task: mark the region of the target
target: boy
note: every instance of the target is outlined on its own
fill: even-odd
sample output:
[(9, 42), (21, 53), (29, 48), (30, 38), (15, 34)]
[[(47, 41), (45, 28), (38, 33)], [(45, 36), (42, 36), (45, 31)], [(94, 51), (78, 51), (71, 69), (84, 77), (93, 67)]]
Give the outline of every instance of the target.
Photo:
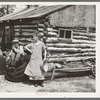
[(12, 43), (13, 43), (11, 52), (10, 52), (8, 56), (7, 54), (6, 62), (10, 60), (11, 60), (11, 63), (10, 64), (15, 67), (17, 67), (17, 64), (20, 60), (22, 55), (24, 55), (24, 53), (23, 46), (21, 46), (19, 45), (19, 41), (17, 40), (13, 40)]

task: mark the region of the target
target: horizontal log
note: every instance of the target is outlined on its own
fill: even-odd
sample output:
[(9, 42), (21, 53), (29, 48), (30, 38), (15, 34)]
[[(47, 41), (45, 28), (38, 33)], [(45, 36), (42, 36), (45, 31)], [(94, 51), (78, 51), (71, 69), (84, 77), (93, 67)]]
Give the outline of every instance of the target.
[(80, 54), (84, 53), (82, 54), (89, 53), (93, 54), (91, 53), (96, 54), (96, 50), (92, 52), (52, 52), (48, 51), (47, 54), (49, 56), (56, 56), (56, 55), (60, 56), (64, 56), (68, 55), (67, 56), (73, 55), (77, 54), (76, 55)]
[(83, 30), (73, 29), (73, 32), (77, 32), (86, 33), (86, 30)]
[(58, 33), (58, 30), (56, 29), (51, 28), (47, 28), (47, 31), (51, 32), (55, 32)]
[(42, 28), (38, 28), (38, 32), (39, 31), (43, 32), (45, 30)]
[[(33, 32), (22, 32), (22, 36), (23, 35), (29, 36), (27, 35), (33, 35)], [(15, 37), (17, 35), (21, 35), (21, 34), (18, 33), (20, 32), (15, 32)]]
[(95, 56), (90, 56), (92, 57), (88, 56), (90, 57), (73, 57), (61, 58), (55, 58), (57, 59), (53, 58), (47, 58), (49, 62), (60, 63), (64, 61), (71, 62), (75, 62), (88, 59), (93, 58), (95, 58)]
[(34, 27), (36, 26), (32, 27), (21, 27), (21, 29), (37, 29), (39, 27)]
[(46, 56), (49, 58), (60, 58), (73, 57), (78, 57), (83, 56), (81, 57), (88, 56), (95, 56), (97, 54), (94, 52), (84, 52), (86, 53), (81, 53), (69, 54), (62, 54), (64, 53), (50, 55)]
[(29, 24), (25, 25), (14, 25), (15, 28), (16, 26), (16, 28), (21, 26), (22, 27), (31, 27), (36, 25), (38, 24), (34, 24), (32, 25)]
[(49, 40), (46, 40), (46, 43), (60, 43), (73, 44), (91, 44), (95, 45), (97, 43), (95, 42), (91, 42), (81, 41), (83, 42), (78, 41), (66, 40), (62, 40), (62, 41), (58, 39), (58, 41), (54, 40), (55, 41), (51, 40), (53, 41)]
[(18, 26), (14, 26), (14, 28), (19, 29), (20, 28), (24, 28), (22, 29), (26, 28), (24, 29), (30, 29), (37, 28), (39, 26), (37, 25), (16, 25)]
[(19, 35), (19, 32), (15, 32), (14, 31), (15, 35)]
[(27, 32), (36, 32), (36, 29), (22, 29), (23, 33), (24, 31)]
[[(22, 32), (32, 33), (37, 31), (36, 30), (28, 29), (23, 29)], [(17, 31), (15, 28), (14, 32), (19, 32), (19, 28)]]
[(39, 34), (44, 35), (44, 33), (43, 32), (39, 32)]
[(23, 46), (27, 45), (28, 44), (32, 42), (28, 42), (24, 41), (25, 42), (19, 41), (19, 44)]
[[(57, 40), (55, 36), (55, 40), (54, 37), (52, 37), (46, 40), (47, 43), (58, 43), (56, 42), (60, 43), (64, 43), (75, 44), (84, 44), (82, 43), (87, 44), (95, 44), (97, 42), (88, 40), (83, 40), (71, 39), (64, 39), (58, 38)], [(53, 39), (52, 40), (52, 38), (53, 38)]]
[(38, 24), (38, 27), (43, 28), (46, 26), (43, 24)]
[(14, 28), (20, 28), (20, 25), (14, 25)]
[(89, 44), (87, 43), (91, 44), (95, 44), (96, 42), (97, 41), (92, 41), (88, 40), (90, 41), (86, 40), (81, 40), (73, 39), (72, 42), (75, 43), (85, 43)]
[(21, 25), (21, 27), (27, 27), (25, 28), (30, 27), (38, 27), (37, 23), (36, 25)]
[(58, 37), (58, 34), (54, 32), (48, 32), (47, 36), (50, 37)]
[(76, 32), (78, 33), (74, 32), (73, 31), (73, 36), (82, 36), (95, 37), (96, 35), (96, 33), (89, 33), (91, 34), (84, 33), (80, 33)]
[(22, 32), (22, 35), (32, 35), (36, 32)]
[(19, 39), (26, 40), (32, 41), (32, 37), (27, 37), (29, 38), (23, 37), (18, 37)]
[(20, 30), (18, 29), (14, 29), (14, 31), (18, 32)]
[(47, 38), (46, 42), (58, 42), (58, 38)]
[(94, 40), (92, 41), (96, 40), (94, 38), (90, 38), (85, 36), (73, 36), (73, 39), (76, 39), (81, 40), (79, 39), (84, 40)]
[(96, 46), (92, 44), (73, 44), (61, 43), (48, 43), (46, 44), (48, 47), (52, 47), (63, 48), (94, 48)]
[(33, 35), (15, 35), (15, 37), (22, 38), (29, 38), (29, 39), (33, 38)]
[(72, 52), (76, 53), (77, 51), (77, 53), (88, 52), (95, 52), (95, 49), (89, 49), (91, 48), (87, 49), (75, 48), (57, 48), (51, 47), (47, 47), (47, 50), (51, 52), (68, 52), (72, 53), (70, 52), (74, 53)]
[(24, 38), (26, 39), (20, 38), (19, 41), (24, 42), (33, 42), (31, 41), (33, 40), (29, 39)]

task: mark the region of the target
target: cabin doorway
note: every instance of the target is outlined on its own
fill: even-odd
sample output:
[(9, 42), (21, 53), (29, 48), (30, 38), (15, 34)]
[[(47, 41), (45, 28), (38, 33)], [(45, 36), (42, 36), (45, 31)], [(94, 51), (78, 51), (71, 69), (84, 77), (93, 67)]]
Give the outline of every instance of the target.
[(12, 25), (10, 26), (5, 26), (4, 29), (1, 42), (1, 47), (2, 51), (5, 51), (7, 49), (11, 49), (12, 45), (12, 40), (14, 39), (14, 35), (13, 26)]

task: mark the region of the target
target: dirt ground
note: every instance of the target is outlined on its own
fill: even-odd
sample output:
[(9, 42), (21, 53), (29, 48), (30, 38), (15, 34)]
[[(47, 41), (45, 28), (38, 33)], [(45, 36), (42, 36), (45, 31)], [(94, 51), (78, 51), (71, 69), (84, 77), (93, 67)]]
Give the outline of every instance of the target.
[(50, 79), (45, 80), (44, 83), (44, 87), (39, 87), (41, 86), (35, 87), (34, 86), (34, 85), (28, 81), (26, 82), (20, 82), (18, 83), (14, 82), (10, 82), (6, 80), (5, 81), (4, 75), (0, 75), (0, 92), (15, 92), (15, 93), (19, 92), (17, 93), (22, 92), (95, 92), (95, 79), (91, 78), (86, 75), (87, 76), (76, 76), (78, 75), (74, 76), (76, 75), (72, 76), (67, 76), (67, 78), (65, 74), (65, 77), (55, 77), (53, 81), (50, 81)]
[[(44, 87), (39, 87), (41, 86), (35, 87), (34, 86), (31, 82), (28, 81), (24, 82), (11, 82), (7, 81), (4, 77), (4, 75), (0, 75), (0, 92), (15, 92), (15, 93), (19, 92), (17, 93), (22, 92), (44, 92), (44, 93), (48, 92), (52, 93), (50, 92), (93, 92), (97, 91), (95, 89), (95, 79), (89, 77), (90, 74), (91, 76), (91, 72), (88, 72), (84, 71), (85, 72), (68, 73), (68, 72), (66, 73), (56, 72), (53, 81), (50, 80), (51, 74), (52, 73), (48, 73), (44, 76), (46, 76), (46, 80), (44, 82)], [(78, 63), (76, 63), (67, 64), (66, 68), (67, 67), (69, 66), (70, 68), (85, 67), (82, 64), (77, 62)]]

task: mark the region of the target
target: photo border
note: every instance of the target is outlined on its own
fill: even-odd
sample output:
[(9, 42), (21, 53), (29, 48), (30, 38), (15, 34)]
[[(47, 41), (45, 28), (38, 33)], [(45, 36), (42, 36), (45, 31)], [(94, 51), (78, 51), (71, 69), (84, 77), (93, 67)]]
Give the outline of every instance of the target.
[[(61, 0), (49, 0), (47, 1), (47, 0), (35, 0), (33, 1), (33, 0), (29, 0), (28, 1), (26, 0), (24, 1), (24, 0), (0, 0), (0, 2), (5, 2), (6, 3), (10, 2), (10, 3), (19, 2), (20, 4), (21, 2), (36, 2), (37, 3), (37, 2), (57, 2), (58, 3), (58, 2), (68, 2), (69, 3), (69, 2), (76, 2), (77, 4), (78, 2), (88, 2), (89, 3), (89, 2), (94, 2), (94, 0), (63, 0), (61, 1)], [(91, 96), (92, 98), (85, 98), (85, 96), (83, 98), (78, 98), (73, 96), (72, 98), (66, 98), (67, 96), (65, 96), (63, 97), (64, 100), (71, 100), (72, 99), (73, 100), (74, 99), (74, 100), (77, 100), (80, 99), (80, 100), (83, 100), (86, 99), (86, 100), (95, 100), (95, 99), (99, 100), (99, 98), (98, 97), (100, 97), (100, 95), (97, 96), (96, 98), (94, 98), (92, 97), (93, 96), (91, 92)], [(34, 100), (31, 98), (29, 97), (28, 98), (23, 98), (22, 96), (21, 98), (17, 97), (16, 98), (12, 98), (16, 100), (18, 100), (18, 99), (24, 99), (25, 100), (26, 99), (26, 100), (29, 100), (29, 98), (32, 100)], [(7, 98), (5, 97), (5, 99), (7, 99), (7, 100), (11, 100), (12, 97), (10, 98), (7, 97)], [(44, 100), (44, 98), (40, 96), (38, 99), (39, 100), (39, 98)], [(100, 1), (99, 0), (95, 0), (95, 3)], [(4, 99), (4, 97), (3, 98), (0, 98), (0, 99)], [(50, 98), (52, 98), (53, 99), (51, 95)], [(34, 99), (37, 99), (37, 98), (34, 98)], [(98, 15), (96, 14), (96, 16)], [(11, 93), (10, 95), (12, 95)], [(54, 98), (54, 100), (56, 99)], [(59, 98), (61, 100), (61, 98)], [(65, 97), (66, 99), (64, 99)], [(97, 26), (96, 26), (97, 29)], [(97, 19), (97, 17), (96, 18)], [(97, 11), (96, 11), (97, 12)], [(97, 21), (96, 22), (97, 22)], [(96, 92), (97, 92), (97, 91)], [(59, 95), (59, 94), (58, 94)], [(69, 96), (68, 96), (69, 97)], [(95, 96), (94, 96), (95, 97)], [(73, 98), (74, 97), (74, 98)], [(47, 99), (47, 98), (46, 98)], [(58, 99), (57, 99), (58, 100)]]

